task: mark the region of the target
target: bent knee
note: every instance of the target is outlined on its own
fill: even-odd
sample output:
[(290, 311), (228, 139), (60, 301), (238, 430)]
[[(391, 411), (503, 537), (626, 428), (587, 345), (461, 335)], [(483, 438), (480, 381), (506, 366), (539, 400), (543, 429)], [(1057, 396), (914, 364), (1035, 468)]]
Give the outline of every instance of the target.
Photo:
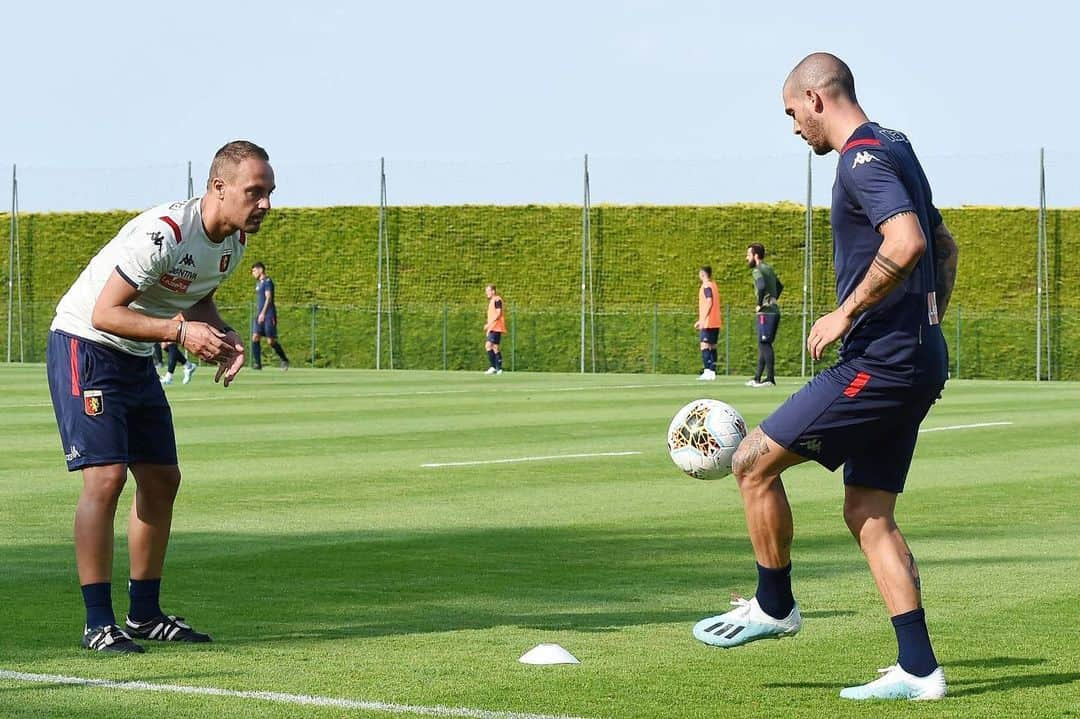
[(745, 483), (754, 483), (772, 479), (767, 477), (762, 470), (762, 456), (768, 452), (767, 438), (759, 428), (756, 428), (740, 442), (732, 459), (732, 471), (741, 488)]

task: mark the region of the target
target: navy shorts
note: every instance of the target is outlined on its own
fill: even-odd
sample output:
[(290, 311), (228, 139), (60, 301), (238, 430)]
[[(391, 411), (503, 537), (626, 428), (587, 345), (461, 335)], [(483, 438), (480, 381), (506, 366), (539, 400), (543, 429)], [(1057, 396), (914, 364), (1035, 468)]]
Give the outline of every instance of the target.
[(774, 341), (780, 320), (780, 313), (758, 313), (756, 319), (756, 332), (759, 343), (770, 344)]
[(718, 343), (719, 333), (720, 332), (719, 328), (708, 328), (704, 329), (701, 329), (699, 334), (700, 342), (708, 344), (715, 345)]
[(501, 339), (502, 333), (497, 331), (489, 331), (486, 337), (486, 341), (492, 344), (499, 345), (501, 344)]
[(54, 410), (69, 471), (97, 465), (146, 463), (168, 465), (178, 464), (171, 411), (151, 358), (131, 355), (56, 331), (50, 331), (47, 348), (47, 373)]
[(944, 380), (924, 384), (911, 382), (911, 376), (892, 374), (885, 365), (857, 360), (838, 363), (819, 374), (762, 422), (761, 429), (769, 437), (788, 450), (820, 463), (831, 471), (844, 464), (844, 484), (879, 489), (895, 493), (902, 492), (914, 452), (920, 424), (944, 388)]
[(276, 312), (271, 310), (266, 313), (264, 321), (259, 324), (257, 315), (252, 321), (252, 334), (276, 340), (277, 334), (276, 328), (277, 324)]

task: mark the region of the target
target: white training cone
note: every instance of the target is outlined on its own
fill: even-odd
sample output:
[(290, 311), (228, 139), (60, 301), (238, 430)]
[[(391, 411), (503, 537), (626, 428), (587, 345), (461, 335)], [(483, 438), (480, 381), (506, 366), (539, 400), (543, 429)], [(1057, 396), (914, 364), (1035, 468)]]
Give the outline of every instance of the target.
[(526, 664), (539, 665), (572, 664), (580, 664), (579, 660), (564, 648), (557, 644), (539, 644), (520, 657), (519, 662)]

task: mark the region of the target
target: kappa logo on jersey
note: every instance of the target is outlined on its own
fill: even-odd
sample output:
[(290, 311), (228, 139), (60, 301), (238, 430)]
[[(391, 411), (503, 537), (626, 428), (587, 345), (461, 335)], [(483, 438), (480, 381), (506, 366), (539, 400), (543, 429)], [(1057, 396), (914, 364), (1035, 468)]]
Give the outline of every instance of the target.
[(86, 390), (83, 392), (84, 406), (84, 411), (87, 416), (97, 416), (103, 414), (103, 393), (99, 390)]
[(230, 265), (232, 252), (229, 250), (223, 253), (220, 259), (219, 266), (219, 271), (223, 273), (227, 271)]
[(147, 233), (149, 240), (157, 247), (161, 249), (164, 239), (163, 233), (156, 231), (151, 231)]
[(861, 151), (856, 154), (852, 164), (852, 169), (854, 169), (860, 165), (869, 163), (876, 158), (870, 153), (865, 151)]
[(191, 267), (196, 265), (196, 262), (192, 255), (186, 253), (183, 258), (180, 260), (179, 265), (187, 266)]

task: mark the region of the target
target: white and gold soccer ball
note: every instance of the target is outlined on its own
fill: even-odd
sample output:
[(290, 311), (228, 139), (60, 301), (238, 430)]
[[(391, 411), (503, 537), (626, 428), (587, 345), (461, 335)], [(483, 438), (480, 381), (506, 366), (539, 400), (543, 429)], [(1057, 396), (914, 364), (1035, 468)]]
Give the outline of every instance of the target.
[(667, 439), (670, 456), (675, 464), (688, 475), (697, 479), (708, 480), (720, 479), (731, 473), (732, 458), (739, 444), (747, 432), (745, 421), (733, 407), (721, 401), (709, 399), (698, 399), (681, 408), (671, 422), (668, 431)]

